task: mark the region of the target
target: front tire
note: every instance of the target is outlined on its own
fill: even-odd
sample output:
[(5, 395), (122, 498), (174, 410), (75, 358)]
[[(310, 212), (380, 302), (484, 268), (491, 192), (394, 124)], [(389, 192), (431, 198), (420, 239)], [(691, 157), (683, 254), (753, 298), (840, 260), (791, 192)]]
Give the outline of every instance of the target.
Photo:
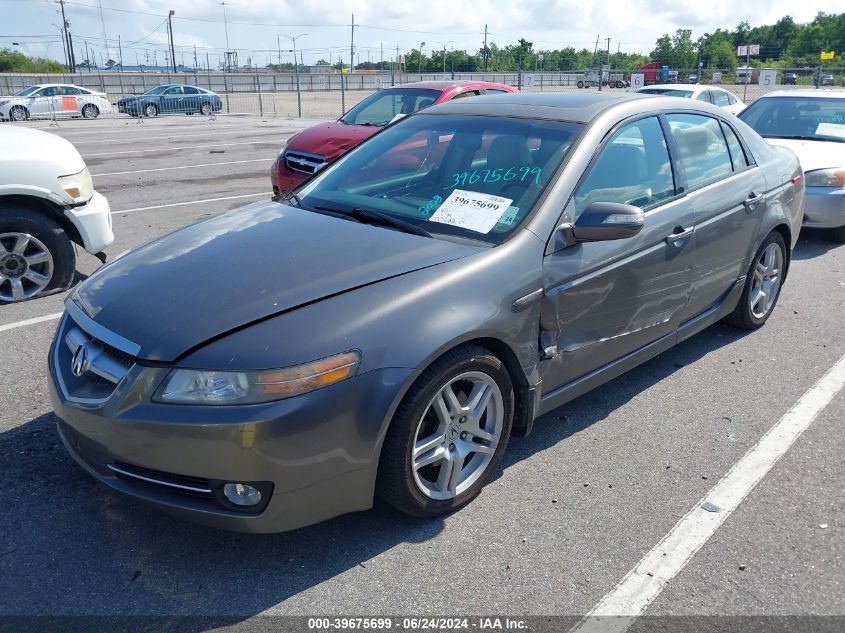
[(210, 103), (203, 103), (200, 110), (200, 113), (205, 116), (209, 116), (215, 111)]
[(76, 257), (72, 244), (64, 230), (53, 220), (26, 208), (15, 207), (0, 209), (0, 302), (19, 302), (69, 287), (72, 281), (76, 266)]
[(11, 108), (9, 116), (12, 121), (21, 122), (29, 120), (30, 116), (28, 109), (23, 106), (18, 105)]
[(99, 115), (99, 109), (95, 105), (91, 104), (86, 104), (82, 109), (81, 113), (83, 118), (91, 120), (96, 119)]
[(514, 392), (507, 370), (496, 356), (478, 345), (464, 345), (448, 352), (422, 373), (399, 405), (387, 433), (382, 450), (377, 481), (377, 494), (399, 510), (417, 517), (433, 517), (454, 511), (466, 505), (478, 495), (502, 459), (511, 433), (514, 407)]
[(782, 236), (777, 232), (773, 232), (766, 239), (755, 254), (747, 274), (744, 288), (738, 304), (731, 315), (725, 319), (728, 324), (738, 328), (752, 330), (760, 328), (769, 318), (777, 302), (788, 263), (788, 256), (786, 246)]
[(144, 108), (144, 112), (145, 116), (150, 117), (156, 117), (158, 114), (158, 107), (154, 104), (147, 104)]

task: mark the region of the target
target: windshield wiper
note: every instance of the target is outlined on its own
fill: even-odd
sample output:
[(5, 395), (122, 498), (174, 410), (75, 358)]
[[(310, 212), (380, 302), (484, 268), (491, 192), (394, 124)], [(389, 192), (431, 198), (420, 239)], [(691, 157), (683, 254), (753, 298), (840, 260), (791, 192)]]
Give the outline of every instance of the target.
[(345, 211), (323, 206), (316, 206), (314, 209), (325, 211), (352, 219), (361, 223), (380, 225), (400, 230), (404, 232), (421, 236), (432, 238), (432, 234), (418, 226), (412, 223), (379, 212), (361, 208), (356, 208), (349, 211)]
[(292, 200), (296, 202), (297, 206), (301, 208), (305, 208), (298, 194), (293, 191), (289, 191), (277, 195), (273, 199), (279, 202), (288, 202)]

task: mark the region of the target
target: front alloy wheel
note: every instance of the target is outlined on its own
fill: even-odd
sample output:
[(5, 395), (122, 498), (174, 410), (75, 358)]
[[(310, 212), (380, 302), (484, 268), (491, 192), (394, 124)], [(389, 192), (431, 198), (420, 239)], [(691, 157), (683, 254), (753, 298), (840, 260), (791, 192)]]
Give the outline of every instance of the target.
[(0, 301), (11, 302), (23, 301), (39, 294), (49, 285), (53, 275), (53, 259), (47, 247), (39, 240), (31, 235), (23, 233), (1, 233), (0, 238)]
[(428, 517), (440, 515), (460, 508), (478, 495), (502, 458), (510, 436), (514, 406), (514, 394), (510, 376), (500, 360), (488, 350), (476, 345), (463, 345), (446, 353), (421, 374), (399, 405), (386, 435), (382, 450), (377, 483), (378, 495), (402, 511), (415, 516)]
[(144, 112), (147, 117), (153, 117), (157, 116), (158, 112), (158, 107), (154, 104), (147, 104), (144, 109)]

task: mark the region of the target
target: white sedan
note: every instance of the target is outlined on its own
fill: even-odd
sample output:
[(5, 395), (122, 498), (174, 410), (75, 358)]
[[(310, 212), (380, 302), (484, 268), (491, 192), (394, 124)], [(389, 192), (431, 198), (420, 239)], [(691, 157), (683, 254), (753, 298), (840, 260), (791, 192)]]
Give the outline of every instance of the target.
[(635, 92), (646, 94), (658, 94), (664, 96), (674, 96), (703, 101), (721, 107), (735, 115), (742, 111), (747, 106), (732, 93), (722, 88), (708, 85), (659, 84), (640, 88)]
[(36, 118), (81, 117), (87, 119), (95, 119), (101, 114), (109, 113), (112, 107), (105, 93), (97, 92), (79, 86), (59, 84), (42, 84), (28, 87), (9, 97), (0, 97), (0, 120), (23, 121)]

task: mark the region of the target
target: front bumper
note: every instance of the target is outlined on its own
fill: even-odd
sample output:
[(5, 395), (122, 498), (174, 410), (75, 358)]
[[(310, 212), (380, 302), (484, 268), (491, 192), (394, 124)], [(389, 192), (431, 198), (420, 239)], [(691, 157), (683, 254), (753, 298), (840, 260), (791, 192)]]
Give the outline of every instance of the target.
[(811, 228), (836, 228), (845, 225), (845, 187), (815, 187), (811, 186), (806, 188), (805, 201), (805, 211), (803, 226)]
[[(380, 442), (401, 388), (411, 376), (411, 370), (395, 369), (376, 370), (303, 396), (261, 405), (205, 407), (155, 404), (148, 398), (170, 369), (133, 366), (106, 401), (97, 404), (71, 401), (57, 378), (56, 340), (50, 356), (50, 392), (62, 441), (76, 461), (95, 478), (117, 490), (185, 519), (218, 528), (247, 532), (278, 532), (302, 527), (345, 513), (369, 509), (372, 505)], [(114, 470), (115, 466), (146, 474), (150, 479), (188, 483), (195, 488), (222, 486), (223, 482), (262, 482), (272, 493), (265, 507), (258, 513), (226, 507), (214, 494), (206, 496), (123, 476)]]
[(274, 194), (282, 193), (296, 187), (307, 179), (309, 175), (301, 172), (297, 172), (292, 170), (287, 167), (282, 157), (277, 157), (271, 167), (270, 173), (271, 177), (271, 182)]
[(95, 191), (92, 198), (84, 205), (66, 208), (64, 213), (78, 231), (85, 250), (92, 254), (98, 253), (114, 241), (114, 235), (112, 229), (112, 222), (109, 204), (106, 198)]

